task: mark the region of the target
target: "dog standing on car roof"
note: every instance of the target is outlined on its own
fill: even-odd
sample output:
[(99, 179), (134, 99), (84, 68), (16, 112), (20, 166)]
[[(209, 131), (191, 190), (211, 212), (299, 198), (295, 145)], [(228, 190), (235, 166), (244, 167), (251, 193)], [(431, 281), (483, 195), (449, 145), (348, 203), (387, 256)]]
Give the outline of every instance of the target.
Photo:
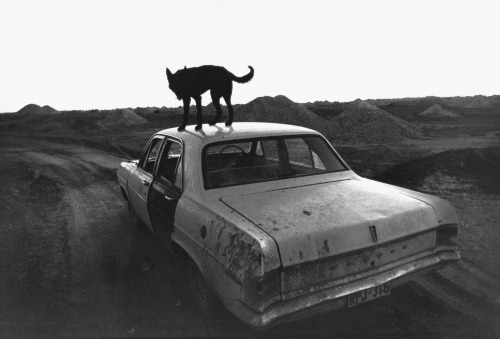
[(231, 102), (232, 89), (233, 85), (232, 82), (245, 83), (250, 81), (254, 75), (254, 70), (252, 66), (248, 66), (251, 72), (239, 78), (221, 66), (205, 65), (204, 66), (188, 68), (186, 67), (173, 73), (167, 68), (166, 72), (169, 84), (169, 88), (174, 92), (178, 100), (183, 100), (184, 110), (182, 126), (177, 127), (179, 131), (184, 130), (188, 122), (189, 109), (191, 98), (195, 99), (197, 111), (197, 121), (196, 130), (202, 129), (202, 114), (201, 95), (209, 89), (212, 100), (217, 112), (216, 117), (209, 123), (214, 126), (220, 118), (222, 111), (220, 104), (220, 98), (223, 97), (228, 108), (229, 116), (225, 125), (230, 126), (233, 121), (233, 108)]

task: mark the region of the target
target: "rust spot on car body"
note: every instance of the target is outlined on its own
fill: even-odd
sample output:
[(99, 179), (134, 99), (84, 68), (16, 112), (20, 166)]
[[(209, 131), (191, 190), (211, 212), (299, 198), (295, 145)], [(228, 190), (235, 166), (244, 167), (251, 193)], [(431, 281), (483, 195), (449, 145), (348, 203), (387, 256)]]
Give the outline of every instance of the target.
[[(221, 239), (225, 229), (225, 227), (224, 225), (220, 227), (217, 237), (217, 239), (214, 250), (216, 256), (217, 255), (218, 255), (222, 241)], [(214, 226), (213, 224), (213, 220), (212, 222), (212, 226)]]
[(238, 232), (230, 235), (229, 240), (225, 245), (221, 255), (224, 260), (227, 264), (227, 269), (238, 277), (242, 277), (244, 273), (243, 270), (252, 267), (259, 262), (261, 252), (258, 244), (248, 237), (242, 232)]
[(324, 257), (324, 256), (328, 256), (330, 252), (330, 248), (328, 242), (328, 240), (324, 240), (323, 244), (318, 253), (318, 255)]

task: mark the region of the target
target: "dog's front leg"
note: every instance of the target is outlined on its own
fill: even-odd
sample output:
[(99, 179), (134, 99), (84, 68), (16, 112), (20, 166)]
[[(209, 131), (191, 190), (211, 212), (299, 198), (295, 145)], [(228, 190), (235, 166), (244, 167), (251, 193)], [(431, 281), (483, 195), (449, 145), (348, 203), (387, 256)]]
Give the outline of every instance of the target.
[(189, 116), (189, 112), (191, 99), (190, 97), (186, 97), (188, 98), (183, 98), (184, 112), (183, 116), (183, 120), (182, 125), (178, 127), (178, 131), (180, 131), (184, 130), (187, 125)]
[(196, 102), (197, 114), (197, 124), (195, 128), (195, 130), (199, 130), (202, 129), (202, 113), (201, 96), (202, 95), (194, 97), (194, 98)]

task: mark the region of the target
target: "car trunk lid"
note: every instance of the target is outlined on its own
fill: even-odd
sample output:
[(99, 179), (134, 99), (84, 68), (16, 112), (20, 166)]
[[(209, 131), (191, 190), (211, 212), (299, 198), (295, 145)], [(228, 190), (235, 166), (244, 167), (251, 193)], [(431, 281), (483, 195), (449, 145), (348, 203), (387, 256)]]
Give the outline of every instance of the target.
[(390, 189), (380, 190), (380, 187), (361, 180), (345, 180), (324, 183), (221, 198), (223, 202), (244, 216), (271, 236), (277, 242), (283, 267), (287, 267), (353, 252), (357, 252), (415, 234), (424, 232), (428, 229), (438, 225), (436, 213), (429, 204)]

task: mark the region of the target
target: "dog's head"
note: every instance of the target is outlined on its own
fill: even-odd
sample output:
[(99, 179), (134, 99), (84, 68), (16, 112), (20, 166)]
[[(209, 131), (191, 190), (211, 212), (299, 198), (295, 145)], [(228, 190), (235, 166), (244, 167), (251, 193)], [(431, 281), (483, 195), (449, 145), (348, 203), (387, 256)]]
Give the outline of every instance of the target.
[[(182, 81), (182, 75), (180, 70), (173, 74), (167, 67), (166, 71), (167, 77), (169, 84), (169, 88), (173, 91), (179, 101), (180, 100), (182, 99), (183, 88), (184, 86), (184, 81)], [(185, 67), (183, 71), (187, 69)]]

